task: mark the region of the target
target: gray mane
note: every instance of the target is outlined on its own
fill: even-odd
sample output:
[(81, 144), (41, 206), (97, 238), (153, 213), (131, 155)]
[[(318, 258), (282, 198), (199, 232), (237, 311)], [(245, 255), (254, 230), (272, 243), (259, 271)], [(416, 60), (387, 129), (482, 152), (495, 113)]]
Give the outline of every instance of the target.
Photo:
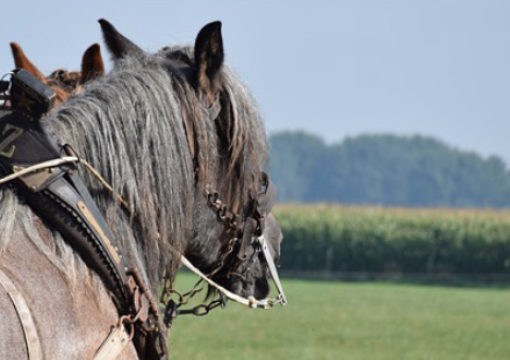
[[(230, 204), (240, 204), (258, 188), (260, 173), (267, 159), (267, 148), (263, 125), (249, 93), (234, 73), (228, 67), (223, 68), (222, 90), (232, 107), (232, 123), (227, 127), (232, 141), (224, 149), (220, 140), (222, 131), (212, 119), (193, 88), (182, 77), (170, 73), (160, 65), (157, 54), (142, 60), (124, 60), (108, 75), (86, 85), (80, 95), (73, 97), (45, 118), (44, 124), (61, 142), (70, 144), (77, 153), (91, 163), (129, 204), (135, 213), (131, 216), (84, 169), (80, 171), (126, 256), (144, 271), (154, 289), (165, 273), (173, 274), (179, 265), (172, 253), (169, 244), (181, 252), (194, 241), (205, 246), (214, 239), (208, 239), (207, 230), (214, 221), (214, 213), (203, 204), (205, 187), (221, 188)], [(0, 191), (0, 252), (5, 248), (15, 228), (19, 227), (32, 238), (38, 237), (32, 221), (33, 214), (11, 190), (5, 188)], [(67, 266), (61, 252), (44, 250), (46, 256), (55, 257), (54, 261), (64, 272)], [(57, 235), (57, 247), (66, 248)], [(33, 241), (38, 247), (41, 241)]]

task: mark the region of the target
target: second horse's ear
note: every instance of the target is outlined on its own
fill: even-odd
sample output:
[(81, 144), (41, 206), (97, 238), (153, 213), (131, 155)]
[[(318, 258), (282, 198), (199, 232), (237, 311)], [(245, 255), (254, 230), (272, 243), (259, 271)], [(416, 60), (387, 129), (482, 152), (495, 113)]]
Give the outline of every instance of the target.
[(204, 92), (208, 97), (215, 96), (217, 89), (217, 79), (223, 64), (224, 57), (223, 44), (221, 30), (221, 22), (217, 21), (205, 25), (199, 32), (195, 41), (194, 53), (196, 72), (196, 83), (198, 90)]
[(34, 76), (44, 83), (46, 83), (46, 79), (44, 75), (36, 68), (26, 56), (23, 51), (20, 45), (15, 42), (11, 42), (10, 45), (16, 68), (23, 69), (27, 71)]
[(94, 79), (98, 77), (103, 76), (105, 72), (99, 44), (95, 43), (88, 48), (85, 52), (82, 58), (81, 71), (81, 76), (80, 83), (82, 84), (86, 82)]

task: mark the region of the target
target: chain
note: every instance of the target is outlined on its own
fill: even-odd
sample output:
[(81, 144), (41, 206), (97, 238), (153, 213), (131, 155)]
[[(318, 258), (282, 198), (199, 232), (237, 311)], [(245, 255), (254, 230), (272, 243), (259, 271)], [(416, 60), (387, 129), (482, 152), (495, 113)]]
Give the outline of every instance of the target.
[(223, 224), (228, 231), (234, 231), (238, 230), (239, 220), (240, 219), (239, 215), (229, 211), (227, 206), (219, 197), (219, 192), (206, 190), (207, 201), (209, 206), (215, 209), (218, 221)]
[[(171, 327), (174, 318), (180, 315), (184, 315), (205, 316), (212, 310), (219, 307), (224, 308), (226, 305), (226, 299), (224, 295), (220, 293), (218, 298), (206, 304), (200, 304), (188, 309), (181, 309), (181, 306), (188, 304), (192, 297), (204, 290), (205, 286), (202, 279), (198, 280), (192, 288), (187, 293), (181, 293), (172, 287), (171, 279), (166, 279), (163, 288), (160, 301), (165, 307), (164, 314), (164, 322), (168, 329)], [(216, 211), (217, 220), (224, 226), (226, 232), (232, 234), (225, 246), (225, 250), (221, 258), (218, 263), (208, 275), (209, 278), (222, 269), (225, 261), (232, 252), (241, 232), (240, 221), (240, 216), (228, 210), (228, 206), (220, 198), (218, 192), (206, 190), (207, 205)]]
[(179, 299), (175, 301), (171, 298), (166, 304), (164, 311), (163, 321), (167, 328), (170, 329), (173, 323), (173, 320), (179, 315), (184, 315), (205, 316), (212, 310), (219, 307), (224, 308), (226, 307), (226, 299), (223, 294), (219, 294), (217, 299), (213, 300), (206, 304), (200, 304), (188, 309), (181, 309), (181, 305), (182, 306), (188, 303), (189, 299), (194, 296), (197, 292), (192, 293), (188, 298), (174, 290), (173, 293), (178, 294)]
[(222, 269), (227, 258), (233, 252), (235, 244), (239, 239), (240, 234), (242, 234), (241, 216), (230, 211), (229, 212), (227, 204), (221, 200), (217, 191), (209, 191), (207, 188), (206, 194), (208, 205), (215, 210), (218, 221), (225, 227), (227, 233), (232, 233), (232, 234), (225, 246), (225, 250), (222, 257), (214, 268), (207, 276), (212, 276)]
[(187, 309), (179, 310), (179, 314), (191, 314), (197, 316), (204, 316), (206, 315), (212, 310), (219, 307), (224, 308), (226, 305), (226, 300), (223, 295), (220, 294), (218, 298), (209, 302), (208, 304), (200, 304), (190, 309)]
[[(181, 293), (173, 288), (170, 279), (166, 279), (163, 288), (160, 301), (164, 306), (164, 322), (168, 329), (171, 327), (175, 318), (179, 315), (185, 315), (204, 316), (214, 309), (219, 307), (224, 308), (226, 305), (226, 298), (224, 294), (220, 292), (217, 298), (207, 303), (200, 304), (188, 309), (181, 309), (181, 307), (187, 304), (197, 294), (203, 291), (205, 287), (202, 279), (198, 280), (192, 288), (187, 293)], [(210, 278), (224, 267), (225, 262), (233, 251), (236, 243), (243, 235), (245, 223), (239, 215), (230, 211), (226, 203), (221, 200), (218, 192), (207, 189), (206, 194), (207, 204), (215, 211), (218, 222), (223, 225), (226, 233), (231, 235), (224, 246), (223, 254), (217, 264), (206, 277)], [(263, 229), (263, 224), (264, 218), (260, 213), (258, 207), (258, 201), (254, 199), (253, 207), (251, 217), (255, 220), (256, 224), (254, 228), (255, 233), (260, 235)], [(267, 191), (267, 180), (263, 180), (262, 187)], [(228, 273), (230, 275), (243, 276), (236, 273)]]
[(187, 292), (183, 294), (177, 290), (173, 289), (171, 281), (168, 279), (166, 279), (160, 299), (160, 303), (165, 304), (171, 301), (173, 296), (176, 295), (180, 304), (183, 305), (187, 304), (190, 300), (193, 297), (204, 290), (205, 286), (202, 279), (199, 279), (192, 288), (192, 289)]

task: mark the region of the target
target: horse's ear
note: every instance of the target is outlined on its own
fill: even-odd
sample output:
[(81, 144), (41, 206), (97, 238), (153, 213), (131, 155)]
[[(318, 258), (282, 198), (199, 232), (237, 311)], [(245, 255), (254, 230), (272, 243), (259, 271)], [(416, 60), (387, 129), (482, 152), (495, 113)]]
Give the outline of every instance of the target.
[(97, 21), (99, 22), (102, 30), (104, 39), (109, 50), (116, 59), (122, 58), (126, 56), (133, 56), (139, 58), (144, 56), (144, 51), (128, 39), (118, 32), (116, 28), (110, 23), (106, 19), (101, 19)]
[(11, 42), (10, 45), (16, 68), (23, 69), (27, 71), (34, 76), (44, 83), (46, 82), (46, 78), (28, 59), (24, 53), (20, 45), (14, 42)]
[(81, 71), (81, 76), (80, 83), (84, 83), (91, 80), (104, 75), (105, 72), (99, 44), (95, 43), (88, 48), (85, 52), (82, 58)]
[(216, 93), (216, 81), (224, 59), (223, 44), (221, 32), (221, 22), (217, 21), (208, 24), (203, 27), (198, 34), (195, 42), (194, 53), (197, 78), (197, 87), (207, 94)]

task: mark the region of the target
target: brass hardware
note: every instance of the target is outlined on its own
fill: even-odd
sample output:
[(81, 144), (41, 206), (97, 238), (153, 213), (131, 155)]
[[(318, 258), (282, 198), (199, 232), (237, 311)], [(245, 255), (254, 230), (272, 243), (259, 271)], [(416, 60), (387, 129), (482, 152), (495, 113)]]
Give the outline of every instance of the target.
[[(20, 180), (29, 188), (33, 191), (37, 191), (49, 181), (53, 176), (57, 174), (53, 168), (47, 168), (41, 170), (32, 172), (20, 177)], [(25, 169), (25, 167), (14, 165), (13, 170), (14, 173), (21, 171)]]
[(109, 238), (107, 237), (95, 218), (87, 207), (84, 202), (80, 201), (77, 204), (78, 209), (79, 209), (88, 221), (94, 228), (97, 232), (101, 238), (103, 242), (107, 247), (112, 257), (116, 264), (119, 264), (121, 260), (119, 255), (112, 244)]
[(2, 131), (2, 135), (6, 135), (10, 130), (14, 130), (0, 143), (0, 155), (10, 159), (14, 154), (16, 147), (13, 143), (17, 139), (22, 135), (23, 135), (24, 131), (22, 128), (15, 126), (9, 123), (7, 123)]

